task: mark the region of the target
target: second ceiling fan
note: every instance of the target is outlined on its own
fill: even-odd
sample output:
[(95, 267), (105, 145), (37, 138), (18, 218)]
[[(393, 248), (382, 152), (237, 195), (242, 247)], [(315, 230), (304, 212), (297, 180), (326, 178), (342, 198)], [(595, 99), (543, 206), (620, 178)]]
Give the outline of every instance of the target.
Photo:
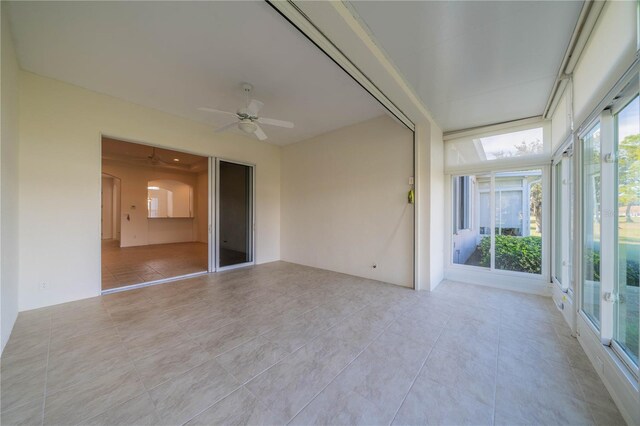
[(198, 110), (235, 116), (236, 120), (215, 130), (216, 133), (222, 132), (235, 126), (247, 134), (253, 134), (260, 140), (266, 140), (268, 137), (262, 129), (259, 124), (262, 124), (286, 128), (293, 128), (294, 124), (289, 121), (280, 120), (258, 116), (260, 110), (264, 104), (256, 99), (251, 99), (250, 95), (253, 89), (252, 85), (248, 83), (243, 83), (242, 88), (246, 97), (246, 102), (245, 107), (241, 108), (235, 113), (206, 107), (199, 108)]

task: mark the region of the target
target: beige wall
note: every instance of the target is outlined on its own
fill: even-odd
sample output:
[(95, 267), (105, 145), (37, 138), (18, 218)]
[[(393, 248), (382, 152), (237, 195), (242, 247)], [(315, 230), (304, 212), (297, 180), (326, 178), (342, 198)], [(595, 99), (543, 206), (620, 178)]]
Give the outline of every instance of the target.
[(19, 71), (5, 10), (6, 2), (2, 2), (1, 9), (1, 68), (0, 72), (1, 112), (0, 157), (0, 278), (1, 282), (0, 297), (1, 311), (0, 351), (3, 349), (9, 337), (18, 312), (18, 282), (19, 278), (18, 261), (19, 252), (18, 245), (19, 238), (18, 234), (19, 218), (18, 204), (19, 200), (18, 173), (18, 118), (19, 112), (18, 95), (18, 75)]
[[(344, 128), (301, 142), (284, 147), (282, 159), (282, 256), (283, 260), (384, 281), (405, 286), (413, 286), (413, 232), (414, 206), (407, 203), (408, 180), (413, 174), (413, 133), (387, 116), (378, 118)], [(378, 268), (371, 268), (375, 262)]]
[[(229, 133), (215, 134), (211, 127), (27, 72), (20, 72), (20, 199), (19, 203), (20, 225), (19, 297), (21, 310), (30, 309), (98, 295), (100, 291), (100, 226), (101, 134), (131, 141), (137, 141), (207, 156), (217, 156), (256, 164), (256, 259), (259, 264), (280, 259), (280, 147)], [(46, 290), (38, 289), (41, 282), (47, 282)]]
[[(120, 246), (125, 247), (169, 243), (197, 241), (200, 230), (197, 228), (201, 225), (205, 227), (205, 232), (208, 225), (206, 214), (202, 219), (198, 215), (198, 205), (208, 203), (208, 194), (204, 193), (204, 198), (194, 197), (194, 218), (149, 219), (147, 211), (148, 183), (155, 180), (169, 180), (184, 183), (192, 187), (194, 195), (200, 194), (198, 186), (198, 175), (194, 173), (181, 172), (129, 164), (110, 160), (102, 160), (102, 172), (121, 179), (121, 204), (120, 221), (121, 225)], [(189, 212), (184, 212), (186, 216)]]

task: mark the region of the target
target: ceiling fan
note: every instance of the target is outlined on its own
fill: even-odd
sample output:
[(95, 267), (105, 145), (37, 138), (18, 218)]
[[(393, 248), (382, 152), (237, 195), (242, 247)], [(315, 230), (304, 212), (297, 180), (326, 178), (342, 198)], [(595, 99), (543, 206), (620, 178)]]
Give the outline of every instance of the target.
[(260, 140), (266, 140), (267, 136), (259, 124), (263, 124), (268, 125), (286, 128), (294, 128), (294, 123), (287, 121), (274, 119), (258, 116), (259, 111), (263, 107), (263, 103), (255, 99), (250, 99), (250, 95), (253, 89), (252, 85), (248, 83), (243, 83), (242, 88), (246, 96), (246, 103), (244, 108), (240, 108), (237, 112), (224, 111), (211, 108), (202, 107), (198, 110), (235, 116), (237, 120), (221, 127), (215, 130), (216, 133), (222, 132), (232, 127), (236, 127), (248, 134), (254, 134)]
[(152, 146), (152, 154), (148, 155), (146, 161), (150, 163), (151, 165), (156, 166), (162, 165), (167, 166), (174, 168), (185, 168), (187, 169), (191, 167), (186, 164), (179, 163), (179, 159), (174, 159), (174, 161), (170, 162), (163, 159), (156, 153), (156, 148)]

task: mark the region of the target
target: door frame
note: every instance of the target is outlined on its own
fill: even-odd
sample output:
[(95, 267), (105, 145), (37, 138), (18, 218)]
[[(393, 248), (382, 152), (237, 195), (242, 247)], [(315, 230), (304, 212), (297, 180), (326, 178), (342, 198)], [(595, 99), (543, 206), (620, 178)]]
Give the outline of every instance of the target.
[[(215, 225), (214, 227), (215, 241), (213, 252), (214, 258), (210, 259), (215, 267), (216, 272), (242, 268), (256, 264), (256, 247), (255, 230), (256, 224), (255, 203), (256, 193), (255, 189), (256, 175), (256, 165), (251, 163), (219, 157), (212, 158), (215, 163), (215, 185), (211, 187), (216, 189), (213, 197), (214, 211), (214, 217), (212, 221)], [(250, 222), (249, 243), (248, 245), (251, 251), (251, 261), (227, 266), (220, 266), (220, 260), (219, 258), (220, 250), (220, 165), (221, 162), (236, 164), (251, 168), (251, 177), (250, 181), (251, 187), (251, 194), (249, 198), (250, 206), (249, 210), (251, 215)]]
[[(212, 166), (215, 165), (214, 157), (208, 154), (204, 154), (186, 149), (166, 146), (147, 142), (127, 137), (118, 136), (112, 133), (101, 132), (99, 135), (99, 144), (100, 148), (98, 156), (100, 166), (99, 170), (100, 176), (104, 175), (108, 175), (118, 179), (122, 182), (121, 178), (110, 174), (103, 171), (102, 164), (102, 143), (104, 138), (108, 138), (130, 143), (169, 150), (195, 155), (208, 158), (208, 171), (209, 177), (208, 181), (209, 185), (207, 193), (209, 207), (207, 216), (208, 226), (208, 267), (206, 271), (197, 272), (140, 283), (107, 289), (102, 289), (102, 277), (100, 280), (100, 295), (104, 295), (146, 287), (161, 284), (192, 278), (215, 272), (215, 267), (211, 264), (212, 254), (211, 254), (213, 243), (212, 235), (213, 229), (212, 218), (213, 204), (215, 196), (213, 192), (212, 179), (213, 174)], [(122, 188), (120, 188), (119, 196), (120, 198), (120, 221), (122, 221)], [(102, 249), (100, 249), (100, 270), (102, 270)], [(100, 196), (100, 207), (102, 202), (102, 193)], [(99, 237), (99, 241), (102, 241), (100, 230)]]

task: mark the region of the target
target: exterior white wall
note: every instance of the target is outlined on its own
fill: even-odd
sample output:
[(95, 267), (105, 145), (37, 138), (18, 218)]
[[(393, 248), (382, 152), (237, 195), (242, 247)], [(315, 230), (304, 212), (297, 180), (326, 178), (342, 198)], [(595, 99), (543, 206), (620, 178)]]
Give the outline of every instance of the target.
[(19, 251), (18, 238), (19, 214), (18, 208), (19, 192), (18, 165), (19, 118), (18, 67), (7, 17), (5, 12), (6, 2), (2, 2), (1, 9), (1, 68), (0, 72), (1, 112), (0, 157), (0, 278), (1, 282), (0, 297), (0, 320), (1, 324), (0, 339), (0, 352), (4, 349), (18, 314), (18, 286), (19, 274), (18, 267)]
[(385, 115), (368, 121), (350, 126), (301, 142), (284, 147), (282, 161), (282, 259), (288, 261), (411, 287), (413, 282), (414, 206), (407, 202), (409, 177), (413, 175), (413, 132)]
[[(19, 212), (20, 216), (19, 307), (24, 310), (100, 295), (100, 220), (101, 134), (130, 141), (138, 141), (206, 156), (217, 156), (256, 164), (256, 259), (259, 264), (280, 259), (280, 147), (229, 133), (215, 134), (212, 127), (177, 117), (64, 83), (25, 72), (20, 72), (20, 189)], [(38, 288), (41, 282), (49, 284), (44, 291)]]

